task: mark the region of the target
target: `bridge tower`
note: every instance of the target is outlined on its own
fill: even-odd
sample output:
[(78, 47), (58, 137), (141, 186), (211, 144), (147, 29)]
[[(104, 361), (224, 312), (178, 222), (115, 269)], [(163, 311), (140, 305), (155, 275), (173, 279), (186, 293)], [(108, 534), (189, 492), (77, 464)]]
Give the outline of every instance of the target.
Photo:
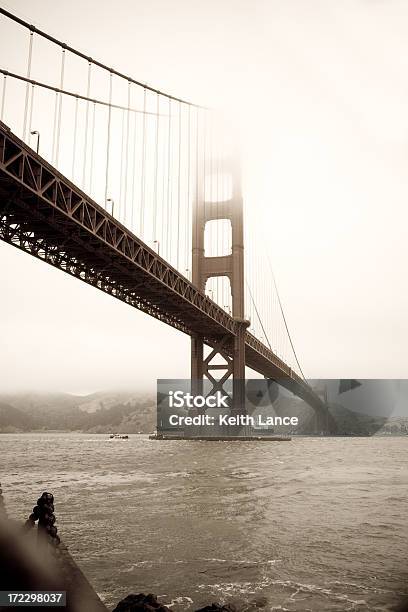
[[(204, 165), (201, 176), (197, 176), (197, 188), (193, 211), (192, 262), (192, 281), (200, 290), (205, 291), (207, 280), (213, 277), (227, 277), (230, 282), (232, 301), (232, 315), (235, 320), (237, 332), (233, 344), (227, 344), (228, 336), (209, 341), (199, 334), (191, 338), (191, 369), (192, 391), (196, 395), (203, 393), (203, 379), (209, 380), (212, 386), (211, 393), (223, 390), (223, 386), (229, 379), (233, 381), (232, 412), (244, 413), (245, 402), (244, 386), (245, 374), (245, 332), (250, 323), (244, 317), (244, 253), (243, 204), (240, 165), (236, 159), (231, 157), (222, 161), (220, 172), (229, 182), (231, 189), (227, 199), (222, 201), (212, 201), (212, 198), (207, 199), (205, 185), (209, 178), (208, 168)], [(205, 252), (205, 231), (207, 222), (229, 220), (231, 228), (231, 253), (208, 257)], [(204, 341), (213, 348), (208, 355), (204, 358)]]

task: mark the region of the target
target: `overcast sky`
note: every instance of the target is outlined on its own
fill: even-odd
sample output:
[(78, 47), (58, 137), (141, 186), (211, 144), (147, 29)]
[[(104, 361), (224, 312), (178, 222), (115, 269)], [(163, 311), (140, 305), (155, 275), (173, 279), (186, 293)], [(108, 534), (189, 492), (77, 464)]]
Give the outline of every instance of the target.
[[(240, 122), (244, 135), (245, 198), (247, 206), (257, 208), (292, 333), (305, 374), (312, 378), (408, 378), (407, 198), (408, 194), (408, 3), (404, 0), (214, 0), (91, 1), (57, 3), (46, 0), (9, 0), (2, 6), (86, 53), (160, 89), (201, 103), (226, 107)], [(0, 390), (34, 389), (85, 392), (108, 388), (152, 386), (156, 379), (189, 376), (189, 338), (6, 244), (0, 242)], [(0, 16), (0, 34), (6, 21)]]

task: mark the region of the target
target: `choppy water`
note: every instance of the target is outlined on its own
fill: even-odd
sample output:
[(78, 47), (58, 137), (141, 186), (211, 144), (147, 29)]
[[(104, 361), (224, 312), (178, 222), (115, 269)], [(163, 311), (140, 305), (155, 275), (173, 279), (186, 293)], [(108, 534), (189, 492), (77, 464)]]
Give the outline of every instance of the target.
[(17, 518), (26, 519), (42, 490), (50, 490), (55, 496), (59, 532), (102, 599), (111, 607), (130, 592), (154, 592), (166, 603), (173, 602), (173, 609), (194, 608), (215, 601), (237, 601), (262, 606), (267, 610), (337, 610), (390, 610), (403, 593), (407, 594), (408, 508), (408, 438), (301, 438), (282, 443), (230, 442), (149, 441), (146, 436), (131, 436), (129, 441), (111, 441), (102, 435), (58, 434), (0, 435), (0, 475), (8, 510)]

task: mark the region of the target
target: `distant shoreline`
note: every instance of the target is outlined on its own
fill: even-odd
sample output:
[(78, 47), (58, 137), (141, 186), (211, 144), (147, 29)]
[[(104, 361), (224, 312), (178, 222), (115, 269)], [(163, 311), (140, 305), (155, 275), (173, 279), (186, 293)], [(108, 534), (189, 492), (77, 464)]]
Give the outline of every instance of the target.
[[(408, 438), (408, 433), (401, 433), (397, 432), (393, 433), (386, 433), (377, 432), (371, 435), (351, 434), (333, 434), (329, 435), (307, 434), (291, 434), (292, 438), (312, 438), (316, 439), (327, 438), (395, 438)], [(18, 431), (0, 431), (0, 435), (20, 435), (43, 434), (78, 434), (83, 435), (108, 436), (113, 432), (95, 432), (72, 430), (40, 430)], [(119, 432), (131, 436), (148, 436), (152, 434), (144, 432), (139, 433), (137, 432)], [(185, 440), (189, 440), (191, 438), (185, 438)]]
[[(112, 433), (117, 433), (115, 432), (94, 432), (75, 430), (59, 430), (55, 429), (49, 430), (42, 429), (40, 430), (31, 430), (7, 431), (0, 431), (0, 435), (26, 434), (39, 434), (43, 433), (52, 434), (59, 434), (63, 433), (70, 434), (97, 435), (104, 436), (108, 436)], [(148, 437), (149, 433), (143, 432), (133, 432), (129, 433), (125, 431), (126, 435), (144, 435)]]

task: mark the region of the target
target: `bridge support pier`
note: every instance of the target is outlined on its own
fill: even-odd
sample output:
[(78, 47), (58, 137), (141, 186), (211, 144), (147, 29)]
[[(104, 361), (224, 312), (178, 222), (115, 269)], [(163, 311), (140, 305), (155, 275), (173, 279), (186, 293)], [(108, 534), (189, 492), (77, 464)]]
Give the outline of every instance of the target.
[(198, 336), (192, 336), (191, 339), (191, 375), (192, 387), (191, 392), (195, 395), (201, 395), (203, 392), (203, 373), (204, 351), (204, 343), (202, 337)]
[(234, 340), (233, 373), (233, 411), (239, 414), (245, 414), (245, 331), (248, 326), (248, 322), (244, 320), (239, 320), (237, 327), (237, 334)]

